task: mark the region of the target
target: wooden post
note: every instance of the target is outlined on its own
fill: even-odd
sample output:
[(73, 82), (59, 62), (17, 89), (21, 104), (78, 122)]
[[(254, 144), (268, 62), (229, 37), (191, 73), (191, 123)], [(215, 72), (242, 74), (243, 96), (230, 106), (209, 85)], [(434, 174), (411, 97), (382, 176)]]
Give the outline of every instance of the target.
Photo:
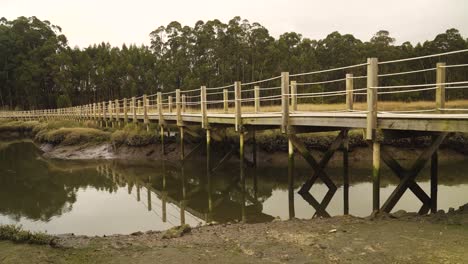
[(120, 125), (120, 108), (119, 101), (117, 98), (115, 101), (115, 114), (116, 124), (118, 128)]
[(147, 96), (145, 93), (143, 96), (143, 106), (144, 122), (145, 126), (146, 124), (147, 130), (148, 131), (149, 131), (149, 127), (148, 110), (148, 101)]
[(186, 111), (186, 104), (187, 106), (186, 101), (186, 95), (184, 94), (180, 97), (182, 97), (182, 113), (185, 113)]
[(136, 98), (134, 97), (132, 97), (131, 106), (132, 110), (133, 122), (136, 123), (137, 121), (137, 113), (136, 102)]
[(353, 110), (353, 105), (354, 101), (353, 94), (353, 89), (354, 83), (353, 74), (346, 74), (346, 107), (348, 111)]
[(292, 111), (297, 111), (297, 82), (295, 81), (291, 81), (291, 105)]
[(437, 211), (437, 203), (438, 183), (438, 154), (436, 150), (432, 155), (431, 158), (431, 171), (430, 176), (431, 178), (430, 187), (431, 213), (436, 213)]
[(282, 122), (281, 129), (282, 133), (287, 133), (288, 128), (289, 110), (289, 72), (282, 72), (281, 75), (281, 89), (282, 95), (281, 99), (282, 105)]
[(228, 89), (223, 89), (223, 105), (224, 113), (228, 113), (229, 109), (229, 103), (228, 105), (229, 98), (229, 94)]
[(137, 109), (137, 113), (139, 114), (143, 113), (143, 105), (142, 100), (137, 100), (137, 104), (138, 108)]
[(241, 93), (241, 83), (240, 81), (236, 81), (234, 84), (235, 94), (235, 131), (240, 131), (242, 128), (242, 113), (241, 104), (242, 100)]
[(261, 112), (260, 111), (260, 87), (258, 86), (254, 86), (254, 105), (255, 113)]
[(376, 141), (374, 142), (373, 143), (373, 170), (372, 174), (373, 186), (373, 211), (376, 212), (380, 210), (380, 143)]
[(108, 103), (109, 115), (109, 119), (111, 123), (111, 127), (113, 127), (113, 104), (111, 100)]
[(177, 126), (182, 126), (182, 120), (181, 111), (182, 113), (181, 96), (180, 89), (176, 89), (176, 108), (177, 122)]
[(171, 113), (172, 113), (172, 96), (168, 96), (168, 112)]
[(164, 125), (163, 110), (162, 98), (162, 94), (163, 93), (159, 92), (157, 94), (157, 103), (159, 119), (159, 125), (162, 126)]
[(124, 98), (123, 101), (123, 107), (124, 119), (124, 123), (127, 124), (128, 122), (128, 105), (127, 98)]
[(200, 101), (202, 120), (202, 128), (207, 129), (208, 129), (207, 109), (207, 103), (206, 86), (201, 86), (200, 95)]
[(349, 212), (349, 132), (348, 130), (344, 130), (344, 137), (342, 145), (343, 157), (343, 206), (344, 210), (343, 214), (348, 216)]
[(103, 102), (102, 103), (103, 118), (105, 125), (105, 127), (108, 127), (107, 114), (106, 104), (107, 103)]
[(288, 189), (289, 219), (293, 219), (295, 217), (294, 196), (294, 146), (292, 142), (288, 136)]
[[(245, 185), (244, 156), (244, 139), (245, 139), (243, 130), (242, 132), (241, 130), (239, 136), (239, 145), (240, 165), (240, 179), (242, 190), (242, 197), (245, 198)], [(242, 214), (241, 212), (242, 218), (242, 222), (244, 223), (246, 222), (245, 211), (245, 199), (242, 199)]]
[(378, 58), (368, 58), (367, 63), (368, 61), (367, 70), (367, 111), (368, 109), (367, 118), (366, 139), (371, 140), (375, 139), (375, 130), (377, 126), (377, 102), (378, 98), (377, 94), (378, 92), (376, 87), (378, 86)]
[(445, 69), (446, 63), (436, 63), (436, 107), (439, 111), (440, 110), (445, 108), (445, 99), (446, 99), (445, 95), (445, 91), (446, 73), (446, 67)]

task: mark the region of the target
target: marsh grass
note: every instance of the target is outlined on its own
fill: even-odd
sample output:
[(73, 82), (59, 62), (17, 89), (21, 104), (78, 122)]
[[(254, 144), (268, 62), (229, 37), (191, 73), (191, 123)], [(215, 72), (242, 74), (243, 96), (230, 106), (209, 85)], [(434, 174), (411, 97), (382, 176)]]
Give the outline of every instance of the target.
[(0, 225), (0, 240), (6, 240), (11, 241), (17, 243), (24, 243), (33, 244), (46, 245), (50, 244), (54, 237), (45, 233), (39, 232), (32, 232), (23, 230), (21, 226), (11, 225)]

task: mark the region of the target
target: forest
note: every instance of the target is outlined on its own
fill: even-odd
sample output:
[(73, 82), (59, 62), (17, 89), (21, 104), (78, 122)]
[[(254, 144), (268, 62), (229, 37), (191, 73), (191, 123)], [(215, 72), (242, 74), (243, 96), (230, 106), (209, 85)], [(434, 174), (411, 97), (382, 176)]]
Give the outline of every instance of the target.
[[(0, 19), (0, 109), (29, 110), (71, 106), (120, 98), (171, 91), (175, 89), (188, 90), (204, 86), (213, 87), (231, 84), (235, 81), (247, 82), (277, 76), (283, 71), (298, 73), (362, 63), (369, 57), (376, 57), (381, 61), (432, 54), (468, 48), (468, 39), (463, 37), (456, 28), (448, 29), (431, 40), (414, 45), (409, 42), (402, 42), (399, 46), (387, 30), (380, 30), (369, 40), (359, 40), (352, 35), (333, 32), (321, 40), (313, 40), (294, 32), (287, 32), (276, 38), (270, 35), (268, 29), (258, 23), (252, 23), (237, 16), (225, 23), (218, 20), (198, 21), (192, 26), (183, 25), (175, 21), (149, 32), (150, 46), (125, 45), (114, 47), (107, 43), (98, 43), (85, 48), (71, 47), (60, 27), (34, 17), (19, 17), (13, 20)], [(468, 52), (449, 56), (439, 57), (389, 65), (379, 68), (379, 73), (386, 73), (433, 68), (438, 61), (454, 64), (468, 63)], [(435, 71), (379, 79), (380, 85), (389, 85), (431, 83), (435, 82)], [(316, 81), (344, 78), (346, 73), (352, 73), (356, 76), (365, 75), (365, 67), (348, 71), (339, 71), (314, 77)], [(433, 100), (433, 93), (415, 92), (408, 94), (391, 95), (391, 100)], [(468, 80), (467, 68), (456, 68), (447, 73), (447, 81)], [(468, 99), (468, 90), (456, 90), (449, 99)], [(343, 89), (338, 85), (323, 87), (317, 86), (308, 89), (331, 90)], [(363, 78), (357, 86), (366, 86)]]

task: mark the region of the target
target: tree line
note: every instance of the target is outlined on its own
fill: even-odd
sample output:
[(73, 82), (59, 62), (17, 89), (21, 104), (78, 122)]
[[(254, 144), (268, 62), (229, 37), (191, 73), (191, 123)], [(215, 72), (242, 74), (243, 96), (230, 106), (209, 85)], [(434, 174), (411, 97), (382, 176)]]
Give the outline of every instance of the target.
[[(322, 40), (313, 40), (294, 32), (286, 32), (275, 39), (263, 25), (236, 17), (224, 23), (219, 20), (199, 21), (192, 27), (183, 25), (175, 21), (154, 30), (149, 35), (151, 41), (149, 46), (125, 45), (114, 47), (107, 43), (95, 44), (85, 48), (70, 47), (60, 27), (34, 17), (19, 17), (13, 20), (0, 19), (0, 109), (38, 109), (70, 106), (164, 91), (195, 89), (203, 85), (210, 87), (221, 86), (238, 81), (246, 82), (278, 76), (281, 71), (297, 73), (363, 63), (369, 57), (376, 57), (381, 61), (432, 54), (468, 48), (468, 39), (463, 38), (457, 29), (449, 29), (430, 40), (414, 45), (406, 41), (399, 46), (386, 30), (379, 31), (368, 41), (359, 40), (352, 35), (333, 32)], [(438, 57), (382, 66), (378, 71), (385, 73), (431, 68), (440, 60), (449, 64), (468, 63), (468, 53), (463, 53), (451, 56)], [(380, 85), (392, 85), (435, 82), (435, 72), (425, 72), (420, 74), (411, 74), (379, 79)], [(299, 77), (299, 81), (308, 82), (344, 78), (345, 74), (365, 75), (365, 67), (323, 74), (319, 76)], [(408, 94), (388, 95), (390, 100), (431, 100), (434, 95), (429, 92), (416, 92)], [(446, 74), (449, 81), (468, 80), (468, 70), (461, 68), (453, 68)], [(304, 89), (308, 91), (337, 90), (342, 88), (344, 84), (316, 85)], [(468, 98), (466, 90), (454, 90), (449, 95), (449, 99)], [(355, 86), (365, 87), (365, 79), (357, 80)], [(326, 102), (334, 102), (331, 98)]]

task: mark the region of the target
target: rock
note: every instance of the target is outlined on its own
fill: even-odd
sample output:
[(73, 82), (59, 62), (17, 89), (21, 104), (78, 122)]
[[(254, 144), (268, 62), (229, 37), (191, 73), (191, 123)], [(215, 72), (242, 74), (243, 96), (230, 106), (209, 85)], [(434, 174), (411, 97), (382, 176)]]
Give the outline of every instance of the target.
[(337, 229), (332, 229), (327, 232), (329, 233), (336, 233), (337, 231)]
[(453, 207), (450, 207), (448, 211), (448, 213), (452, 213), (456, 211), (455, 210)]
[(189, 225), (185, 224), (185, 225), (174, 227), (164, 232), (163, 236), (162, 237), (163, 239), (167, 239), (181, 237), (185, 234), (189, 233), (191, 231), (191, 227)]
[(407, 216), (407, 212), (404, 210), (399, 210), (391, 214), (393, 217), (397, 218), (397, 219), (405, 216), (406, 214)]
[(320, 244), (322, 243), (318, 244), (319, 248), (321, 249), (325, 249), (328, 247), (324, 244)]
[(138, 236), (143, 235), (143, 232), (139, 231), (135, 232), (130, 234), (133, 236)]

